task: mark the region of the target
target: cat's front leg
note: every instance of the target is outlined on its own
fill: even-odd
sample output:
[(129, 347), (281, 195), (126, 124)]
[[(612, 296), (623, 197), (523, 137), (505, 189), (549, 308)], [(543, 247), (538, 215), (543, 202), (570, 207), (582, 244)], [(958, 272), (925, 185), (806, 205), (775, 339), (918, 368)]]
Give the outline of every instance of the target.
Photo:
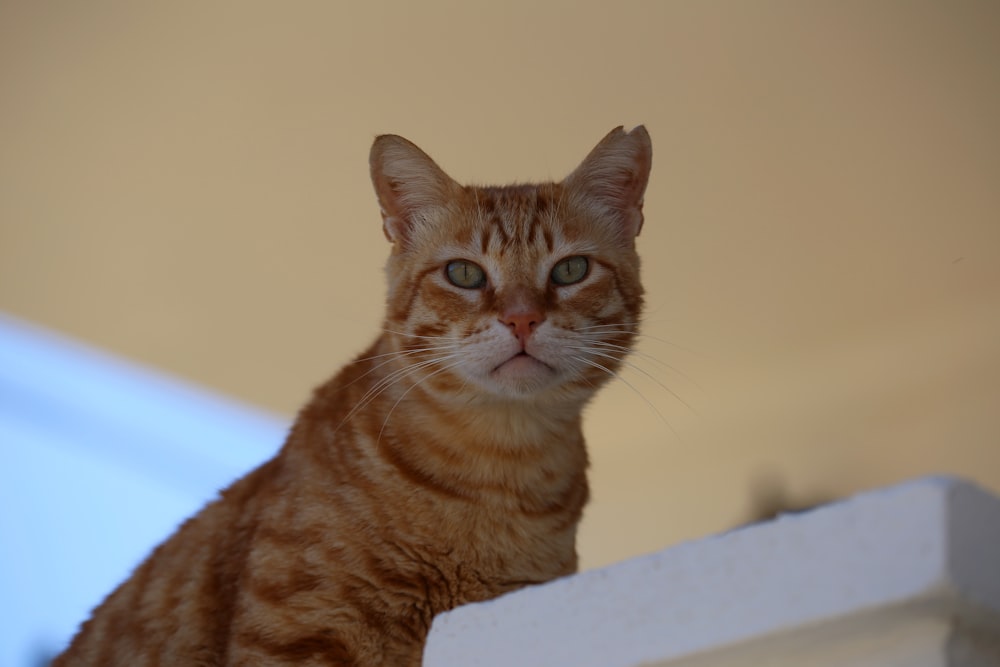
[[(338, 614), (330, 614), (328, 609), (318, 609), (306, 614), (300, 609), (268, 609), (266, 614), (257, 609), (252, 623), (234, 620), (225, 664), (229, 667), (378, 667), (383, 665), (395, 667), (420, 667), (426, 633), (397, 627), (380, 614), (342, 608)], [(310, 618), (326, 620), (314, 626), (303, 622)]]

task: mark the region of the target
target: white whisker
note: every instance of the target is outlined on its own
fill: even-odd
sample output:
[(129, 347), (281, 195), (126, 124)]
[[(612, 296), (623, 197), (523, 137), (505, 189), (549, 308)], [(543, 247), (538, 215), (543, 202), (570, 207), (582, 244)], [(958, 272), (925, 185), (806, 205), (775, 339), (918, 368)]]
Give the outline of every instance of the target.
[(637, 333), (637, 331), (630, 329), (621, 329), (624, 327), (637, 327), (642, 323), (638, 322), (617, 322), (613, 323), (601, 324), (574, 328), (575, 331), (589, 331), (603, 329), (620, 329), (624, 332)]
[(588, 339), (586, 344), (602, 347), (610, 350), (619, 351), (644, 359), (676, 374), (697, 388), (702, 389), (698, 382), (676, 367), (661, 360), (643, 351), (630, 348), (605, 341)]
[(436, 336), (420, 335), (397, 331), (389, 329), (382, 329), (383, 332), (405, 337), (423, 339), (457, 341), (462, 340), (462, 336)]
[(656, 341), (668, 345), (684, 352), (699, 356), (702, 356), (698, 351), (684, 346), (664, 338), (645, 333), (636, 329), (641, 323), (639, 322), (621, 322), (573, 328), (573, 330), (582, 333), (596, 333), (602, 335), (625, 334), (630, 334), (638, 337)]
[(647, 377), (651, 381), (669, 393), (679, 402), (697, 416), (698, 412), (689, 403), (679, 396), (676, 392), (647, 371), (626, 359), (608, 353), (595, 350), (582, 346), (572, 345), (571, 349), (587, 352), (596, 356), (616, 361), (623, 364)]
[(415, 388), (422, 383), (439, 374), (457, 366), (461, 363), (461, 360), (442, 367), (429, 374), (425, 377), (412, 384), (410, 387), (405, 390), (388, 411), (383, 422), (382, 426), (376, 439), (376, 448), (380, 442), (382, 435), (389, 421), (392, 414), (401, 401)]
[(424, 352), (434, 351), (446, 349), (453, 349), (454, 345), (450, 343), (437, 346), (430, 346), (392, 351), (356, 359), (351, 363), (355, 364), (374, 360), (387, 357), (400, 356), (407, 356), (417, 354)]
[(455, 353), (450, 353), (415, 363), (396, 370), (379, 379), (362, 396), (341, 422), (337, 429), (338, 430), (356, 414), (367, 406), (392, 385), (421, 370), (456, 357)]
[(601, 364), (589, 359), (579, 356), (573, 356), (572, 358), (580, 362), (598, 369), (609, 375), (609, 376), (622, 382), (644, 401), (647, 405), (660, 419), (674, 435), (678, 440), (683, 441), (679, 434), (676, 430), (664, 416), (648, 398), (632, 384), (626, 380), (619, 374)]
[(456, 349), (452, 343), (447, 345), (431, 346), (407, 350), (395, 351), (359, 359), (352, 363), (360, 363), (381, 358), (389, 357), (371, 368), (343, 386), (345, 388), (350, 386), (386, 365), (402, 358), (430, 352), (446, 351), (452, 352)]

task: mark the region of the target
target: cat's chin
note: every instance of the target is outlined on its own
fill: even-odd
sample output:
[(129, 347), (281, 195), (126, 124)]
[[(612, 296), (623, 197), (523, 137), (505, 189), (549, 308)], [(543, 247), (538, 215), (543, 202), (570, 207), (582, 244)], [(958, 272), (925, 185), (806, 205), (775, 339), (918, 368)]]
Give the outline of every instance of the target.
[(521, 353), (513, 356), (493, 369), (490, 375), (490, 379), (503, 394), (521, 396), (531, 395), (550, 385), (556, 377), (555, 369), (535, 357), (525, 353)]

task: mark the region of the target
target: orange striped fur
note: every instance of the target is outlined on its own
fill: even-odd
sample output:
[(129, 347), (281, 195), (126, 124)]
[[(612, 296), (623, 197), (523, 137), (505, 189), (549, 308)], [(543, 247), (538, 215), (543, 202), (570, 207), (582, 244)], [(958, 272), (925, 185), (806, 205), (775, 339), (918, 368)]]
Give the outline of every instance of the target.
[(414, 145), (397, 136), (378, 136), (371, 151), (372, 176), (392, 250), (387, 267), (389, 286), (384, 330), (368, 351), (316, 391), (276, 457), (231, 486), (161, 545), (98, 607), (54, 665), (187, 666), (232, 665), (420, 665), (424, 639), (436, 613), (576, 571), (575, 534), (588, 493), (581, 410), (630, 350), (643, 301), (634, 239), (642, 226), (642, 201), (652, 157), (648, 133), (642, 128), (612, 130), (568, 177), (559, 183), (497, 187), (460, 186)]

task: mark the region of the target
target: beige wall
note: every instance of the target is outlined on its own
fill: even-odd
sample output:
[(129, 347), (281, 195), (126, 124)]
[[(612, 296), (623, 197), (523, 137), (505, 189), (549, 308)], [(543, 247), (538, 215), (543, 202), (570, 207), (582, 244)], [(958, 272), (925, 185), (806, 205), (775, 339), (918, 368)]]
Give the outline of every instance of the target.
[[(367, 174), (367, 149), (375, 133), (397, 132), (419, 143), (459, 180), (486, 182), (562, 177), (613, 125), (646, 123), (654, 139), (654, 167), (641, 246), (649, 295), (648, 338), (627, 382), (606, 390), (588, 413), (595, 495), (580, 542), (587, 567), (735, 525), (749, 516), (763, 489), (783, 484), (792, 503), (807, 502), (930, 472), (960, 473), (1000, 489), (1000, 4), (989, 0), (776, 2), (230, 3), (24, 2), (0, 3), (0, 308), (279, 412), (292, 413), (314, 386), (363, 347), (379, 327), (385, 245)], [(689, 408), (642, 372), (671, 388)]]

